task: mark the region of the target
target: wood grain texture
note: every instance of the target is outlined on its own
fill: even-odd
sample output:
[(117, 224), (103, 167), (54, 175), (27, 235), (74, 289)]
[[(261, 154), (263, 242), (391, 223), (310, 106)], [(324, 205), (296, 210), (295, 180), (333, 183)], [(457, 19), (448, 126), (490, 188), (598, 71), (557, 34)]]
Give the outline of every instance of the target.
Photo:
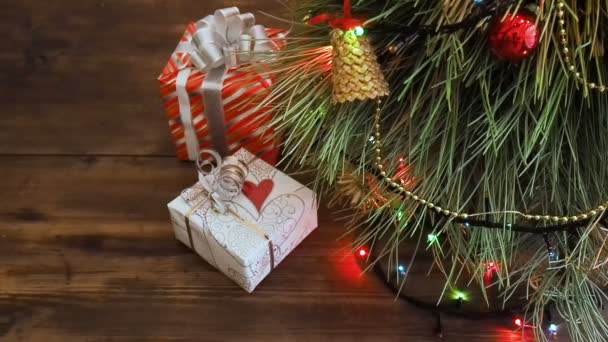
[[(337, 240), (344, 228), (334, 222), (329, 211), (322, 211), (320, 227), (275, 270), (253, 294), (248, 294), (175, 240), (164, 204), (192, 181), (191, 165), (166, 158), (128, 157), (0, 156), (3, 183), (1, 190), (3, 198), (0, 208), (0, 336), (11, 341), (148, 340), (310, 340), (348, 341), (355, 337), (359, 340), (434, 340), (432, 316), (398, 301), (372, 276), (360, 275), (361, 267), (346, 247), (348, 240)], [(457, 340), (467, 335), (466, 323), (447, 321), (447, 334)], [(492, 327), (471, 338), (479, 340), (501, 336), (501, 332)]]
[[(0, 12), (5, 20), (0, 21), (0, 30), (8, 35), (7, 48), (0, 50), (1, 111), (0, 122), (0, 153), (53, 154), (107, 154), (172, 155), (173, 151), (161, 102), (156, 79), (182, 35), (188, 22), (197, 20), (219, 8), (236, 5), (243, 11), (277, 11), (282, 5), (268, 1), (166, 0), (101, 0), (73, 1), (69, 0), (44, 2), (30, 1), (2, 2)], [(258, 22), (270, 25), (273, 21), (258, 13)]]
[[(272, 1), (117, 0), (3, 1), (0, 5), (0, 31), (9, 37), (0, 51), (0, 251), (0, 341), (434, 341), (435, 317), (395, 299), (374, 275), (361, 275), (361, 265), (347, 249), (348, 239), (337, 240), (346, 230), (327, 209), (320, 212), (320, 227), (278, 266), (253, 294), (248, 294), (175, 240), (165, 204), (195, 179), (192, 164), (175, 162), (155, 79), (188, 23), (224, 6), (237, 5), (244, 11), (265, 10), (277, 14), (281, 6)], [(450, 318), (444, 320), (445, 341), (520, 341), (522, 336), (504, 328), (505, 322), (472, 322)], [(433, 295), (441, 283), (427, 280), (415, 285)]]

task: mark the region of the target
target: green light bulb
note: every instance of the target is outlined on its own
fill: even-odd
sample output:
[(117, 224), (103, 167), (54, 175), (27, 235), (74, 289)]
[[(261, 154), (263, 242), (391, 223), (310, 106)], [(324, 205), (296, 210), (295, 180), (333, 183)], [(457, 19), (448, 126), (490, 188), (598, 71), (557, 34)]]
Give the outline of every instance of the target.
[(462, 301), (466, 301), (466, 294), (464, 292), (456, 290), (456, 291), (453, 292), (452, 298), (456, 300)]
[(354, 28), (354, 34), (357, 36), (362, 36), (365, 32), (363, 28), (360, 26), (358, 26)]

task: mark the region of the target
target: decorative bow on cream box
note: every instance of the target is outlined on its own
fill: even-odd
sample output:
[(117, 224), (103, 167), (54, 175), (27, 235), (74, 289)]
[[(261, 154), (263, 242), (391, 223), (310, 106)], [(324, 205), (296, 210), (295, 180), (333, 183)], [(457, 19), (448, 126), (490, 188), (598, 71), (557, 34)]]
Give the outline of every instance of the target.
[(207, 159), (201, 158), (197, 164), (199, 171), (199, 181), (193, 186), (183, 191), (181, 195), (168, 204), (176, 238), (191, 248), (208, 262), (249, 292), (253, 291), (258, 284), (307, 236), (317, 227), (317, 205), (315, 193), (242, 148), (235, 154), (222, 159), (217, 153), (206, 150), (201, 151), (201, 156), (212, 157)]

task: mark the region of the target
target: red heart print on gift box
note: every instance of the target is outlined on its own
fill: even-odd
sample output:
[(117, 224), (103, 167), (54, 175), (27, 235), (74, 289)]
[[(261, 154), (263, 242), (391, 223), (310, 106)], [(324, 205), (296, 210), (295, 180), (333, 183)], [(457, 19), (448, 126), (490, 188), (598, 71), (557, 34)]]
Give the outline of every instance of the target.
[(259, 212), (260, 212), (265, 202), (272, 191), (274, 187), (274, 183), (272, 179), (264, 179), (257, 185), (249, 181), (245, 181), (243, 185), (242, 191), (245, 196), (251, 201)]

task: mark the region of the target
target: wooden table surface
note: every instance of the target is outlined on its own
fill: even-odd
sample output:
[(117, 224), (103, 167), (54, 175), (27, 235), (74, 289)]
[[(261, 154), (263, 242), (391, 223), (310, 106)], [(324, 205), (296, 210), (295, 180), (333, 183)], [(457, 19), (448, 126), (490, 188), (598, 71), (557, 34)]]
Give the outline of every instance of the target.
[[(174, 239), (166, 204), (196, 179), (192, 164), (176, 162), (161, 104), (156, 78), (188, 23), (224, 6), (237, 5), (244, 11), (264, 10), (277, 14), (281, 6), (274, 1), (166, 0), (24, 0), (3, 2), (0, 6), (2, 41), (4, 45), (0, 52), (0, 309), (0, 341), (396, 341), (435, 341), (434, 316), (395, 299), (373, 274), (361, 275), (360, 265), (346, 248), (349, 239), (337, 240), (346, 230), (328, 209), (320, 210), (320, 227), (267, 278), (252, 295), (245, 292)], [(474, 322), (452, 318), (444, 319), (444, 341), (519, 341), (522, 337), (498, 322)]]

